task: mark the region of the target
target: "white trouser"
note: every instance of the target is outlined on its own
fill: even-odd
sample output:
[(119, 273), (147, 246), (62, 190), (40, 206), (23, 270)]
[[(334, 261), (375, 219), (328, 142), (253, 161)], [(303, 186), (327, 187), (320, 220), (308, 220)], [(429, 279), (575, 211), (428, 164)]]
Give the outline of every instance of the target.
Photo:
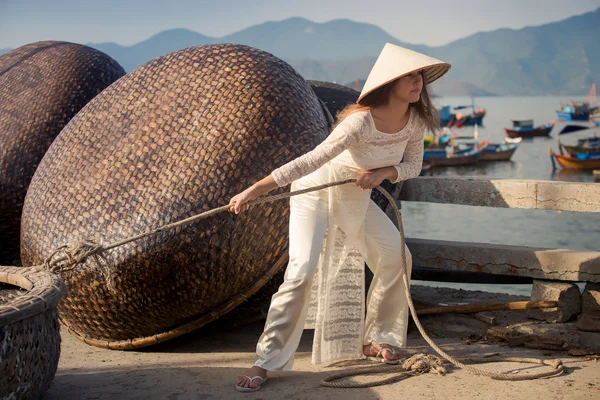
[[(292, 368), (295, 354), (301, 338), (310, 301), (312, 278), (318, 263), (328, 222), (328, 201), (316, 191), (301, 195), (292, 197), (290, 201), (289, 248), (289, 260), (284, 277), (284, 281), (272, 298), (264, 330), (257, 344), (258, 359), (254, 364), (267, 370), (288, 370)], [(375, 342), (405, 348), (409, 312), (402, 277), (400, 257), (400, 238), (398, 230), (392, 222), (378, 206), (371, 200), (368, 207), (365, 222), (365, 248), (360, 250), (367, 264), (375, 275), (367, 297), (364, 344)], [(412, 256), (406, 247), (406, 262), (409, 279), (412, 266)], [(382, 283), (377, 293), (377, 301), (372, 301), (372, 290), (378, 280)]]

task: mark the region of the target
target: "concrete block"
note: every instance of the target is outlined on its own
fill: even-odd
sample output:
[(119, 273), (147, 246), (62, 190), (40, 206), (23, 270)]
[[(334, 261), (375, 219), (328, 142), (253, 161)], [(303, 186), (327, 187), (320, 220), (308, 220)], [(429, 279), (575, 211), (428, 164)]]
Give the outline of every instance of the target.
[(600, 332), (600, 312), (582, 312), (577, 319), (576, 326), (579, 330), (589, 332)]
[(600, 283), (587, 282), (581, 297), (582, 303), (582, 313), (596, 313), (596, 312), (600, 313)]
[(565, 350), (570, 349), (580, 349), (584, 348), (596, 352), (600, 352), (600, 333), (596, 332), (587, 332), (578, 330), (575, 322), (556, 324), (551, 324), (535, 321), (530, 321), (509, 326), (506, 328), (509, 332), (507, 343), (510, 345), (511, 338), (517, 338), (522, 337), (525, 343), (529, 343), (535, 345), (541, 343), (557, 344), (562, 343), (561, 347)]
[(591, 332), (579, 331), (579, 343), (581, 347), (591, 350), (597, 353), (600, 353), (600, 333), (596, 332)]
[(554, 281), (534, 280), (531, 295), (531, 301), (535, 302), (540, 301), (558, 301), (558, 307), (554, 308), (528, 310), (528, 316), (535, 319), (563, 323), (575, 318), (581, 311), (581, 295), (577, 286), (573, 284)]

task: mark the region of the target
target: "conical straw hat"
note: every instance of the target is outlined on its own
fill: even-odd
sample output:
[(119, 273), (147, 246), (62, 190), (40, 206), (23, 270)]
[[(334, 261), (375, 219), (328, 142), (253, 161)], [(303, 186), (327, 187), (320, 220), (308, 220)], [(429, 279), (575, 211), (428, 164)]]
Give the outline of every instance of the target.
[(416, 71), (423, 70), (424, 84), (429, 84), (436, 80), (448, 72), (451, 66), (447, 63), (425, 55), (390, 43), (386, 43), (370, 73), (366, 81), (357, 103), (372, 91), (402, 76)]

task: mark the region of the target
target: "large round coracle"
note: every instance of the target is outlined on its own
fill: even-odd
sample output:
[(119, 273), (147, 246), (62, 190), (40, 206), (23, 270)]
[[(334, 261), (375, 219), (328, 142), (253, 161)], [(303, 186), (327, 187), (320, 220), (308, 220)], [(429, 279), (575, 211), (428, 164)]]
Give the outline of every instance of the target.
[[(134, 70), (101, 93), (61, 132), (46, 154), (33, 179), (25, 201), (22, 226), (22, 258), (25, 266), (42, 262), (58, 247), (86, 240), (106, 245), (229, 203), (231, 198), (281, 165), (316, 147), (329, 134), (319, 101), (307, 83), (288, 64), (266, 52), (242, 45), (221, 44), (189, 48), (161, 56)], [(68, 330), (88, 343), (111, 348), (142, 347), (186, 333), (226, 313), (264, 285), (287, 261), (289, 199), (252, 207), (240, 215), (225, 212), (115, 248), (61, 273), (69, 289), (59, 306), (61, 320)]]
[(89, 47), (72, 43), (48, 41), (25, 45), (0, 56), (0, 265), (17, 265), (19, 261), (19, 235), (22, 206), (30, 181), (40, 161), (52, 142), (69, 121), (93, 98), (125, 73), (122, 67), (114, 60), (105, 54)]
[(308, 82), (317, 96), (326, 106), (331, 115), (336, 118), (338, 113), (349, 104), (354, 104), (360, 95), (360, 92), (345, 86), (325, 81), (317, 81), (309, 80)]

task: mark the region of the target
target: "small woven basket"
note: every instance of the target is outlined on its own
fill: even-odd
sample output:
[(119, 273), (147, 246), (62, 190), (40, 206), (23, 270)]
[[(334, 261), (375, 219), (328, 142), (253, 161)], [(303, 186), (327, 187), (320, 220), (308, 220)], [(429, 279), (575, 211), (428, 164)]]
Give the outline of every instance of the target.
[(24, 268), (0, 266), (0, 399), (37, 399), (48, 389), (55, 375), (60, 355), (60, 338), (57, 314), (57, 305), (65, 289), (65, 285), (59, 277), (38, 268)]

